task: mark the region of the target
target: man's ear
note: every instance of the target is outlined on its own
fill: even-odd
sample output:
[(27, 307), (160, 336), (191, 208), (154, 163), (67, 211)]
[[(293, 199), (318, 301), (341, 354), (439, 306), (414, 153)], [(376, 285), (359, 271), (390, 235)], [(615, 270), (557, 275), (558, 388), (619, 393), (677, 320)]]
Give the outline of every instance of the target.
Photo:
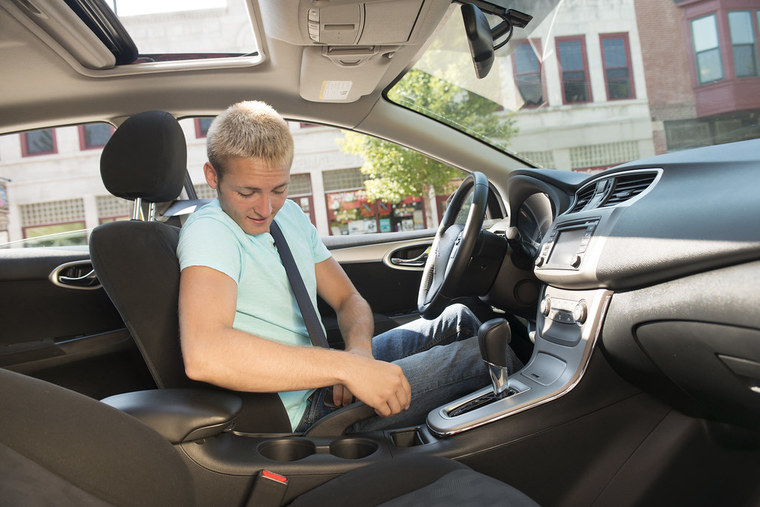
[(208, 185), (213, 189), (218, 189), (218, 174), (215, 168), (211, 164), (210, 162), (206, 162), (203, 167), (204, 175)]

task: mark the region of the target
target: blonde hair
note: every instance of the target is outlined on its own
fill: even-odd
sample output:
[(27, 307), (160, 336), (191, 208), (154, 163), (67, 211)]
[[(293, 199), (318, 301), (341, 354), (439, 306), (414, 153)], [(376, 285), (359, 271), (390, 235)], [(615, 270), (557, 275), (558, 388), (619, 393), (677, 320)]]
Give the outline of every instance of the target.
[(290, 167), (293, 160), (293, 139), (287, 122), (269, 105), (260, 101), (243, 101), (232, 105), (213, 120), (207, 135), (207, 152), (208, 160), (215, 169), (219, 178), (223, 177), (225, 161), (230, 158), (254, 158), (262, 161), (272, 167)]

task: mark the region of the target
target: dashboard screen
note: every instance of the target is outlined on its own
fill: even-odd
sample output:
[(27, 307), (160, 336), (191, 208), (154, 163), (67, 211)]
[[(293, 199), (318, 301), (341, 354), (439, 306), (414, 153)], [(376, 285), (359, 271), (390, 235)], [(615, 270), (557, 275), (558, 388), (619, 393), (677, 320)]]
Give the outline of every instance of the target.
[(580, 245), (586, 231), (585, 225), (584, 227), (560, 231), (554, 242), (554, 246), (547, 261), (547, 266), (564, 267), (571, 267), (573, 261), (578, 253)]

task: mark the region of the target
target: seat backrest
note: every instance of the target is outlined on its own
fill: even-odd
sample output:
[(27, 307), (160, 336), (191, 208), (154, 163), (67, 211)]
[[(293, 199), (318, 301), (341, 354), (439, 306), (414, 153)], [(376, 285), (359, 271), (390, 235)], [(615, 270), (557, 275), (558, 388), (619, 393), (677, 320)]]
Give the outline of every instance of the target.
[(122, 317), (126, 326), (138, 347), (158, 388), (186, 387), (194, 384), (185, 376), (179, 340), (178, 316), (179, 266), (175, 252), (179, 235), (179, 228), (161, 223), (132, 221), (103, 224), (92, 232), (90, 240), (91, 261), (101, 283)]

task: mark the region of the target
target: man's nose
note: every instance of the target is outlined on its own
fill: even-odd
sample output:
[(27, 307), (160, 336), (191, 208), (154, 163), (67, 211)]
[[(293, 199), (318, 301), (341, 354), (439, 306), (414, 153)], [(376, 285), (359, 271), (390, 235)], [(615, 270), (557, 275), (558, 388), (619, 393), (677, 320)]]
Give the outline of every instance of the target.
[(271, 215), (273, 209), (271, 199), (269, 195), (263, 194), (254, 209), (257, 214), (263, 217), (267, 217)]

